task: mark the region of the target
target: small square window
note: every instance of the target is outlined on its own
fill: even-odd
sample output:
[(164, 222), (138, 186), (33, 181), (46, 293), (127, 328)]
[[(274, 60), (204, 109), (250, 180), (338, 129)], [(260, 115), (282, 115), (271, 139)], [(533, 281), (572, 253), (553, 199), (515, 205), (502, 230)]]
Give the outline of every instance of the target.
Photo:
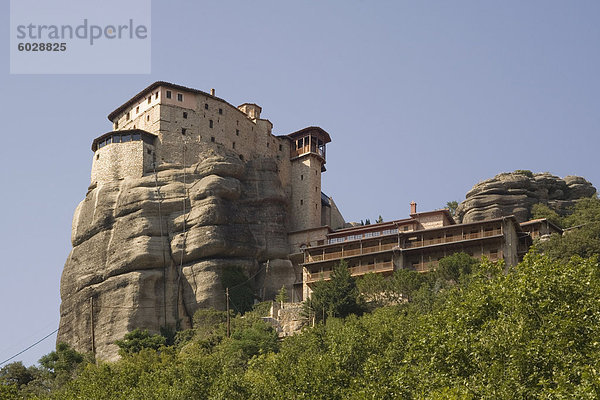
[(187, 112), (183, 112), (183, 118), (186, 119), (188, 118), (188, 113)]
[(236, 129), (236, 136), (239, 136), (240, 132), (239, 129)]
[(209, 127), (212, 128), (213, 128), (213, 120), (209, 120)]
[(207, 104), (206, 102), (204, 106), (205, 110), (208, 110), (209, 108), (208, 102)]
[(147, 149), (147, 152), (150, 156), (152, 153), (150, 149)]
[(211, 142), (215, 142), (215, 137), (211, 137)]
[(186, 128), (182, 128), (181, 131), (182, 134), (185, 135), (187, 131), (187, 129)]
[(219, 108), (218, 112), (220, 113), (218, 114), (223, 114), (223, 109)]
[(183, 94), (179, 93), (177, 95), (177, 101), (182, 102), (183, 100)]
[(166, 98), (171, 99), (172, 97), (172, 92), (168, 90), (166, 92)]

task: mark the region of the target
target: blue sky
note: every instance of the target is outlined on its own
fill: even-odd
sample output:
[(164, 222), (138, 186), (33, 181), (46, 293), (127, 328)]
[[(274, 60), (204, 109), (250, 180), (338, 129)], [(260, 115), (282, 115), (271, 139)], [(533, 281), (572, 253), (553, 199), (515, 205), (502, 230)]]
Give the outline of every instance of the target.
[[(0, 110), (4, 127), (0, 152), (3, 189), (0, 204), (2, 212), (0, 301), (1, 307), (0, 362), (55, 329), (59, 323), (59, 278), (70, 248), (71, 218), (76, 205), (86, 196), (92, 157), (91, 140), (112, 128), (105, 116), (154, 80), (164, 80), (208, 91), (215, 87), (217, 95), (235, 105), (252, 101), (264, 107), (262, 116), (273, 121), (275, 134), (286, 134), (310, 125), (319, 125), (332, 135), (322, 189), (334, 198), (347, 220), (406, 218), (413, 199), (421, 210), (440, 208), (449, 200), (462, 200), (471, 186), (500, 172), (523, 169), (560, 175), (583, 175), (596, 186), (600, 185), (600, 172), (597, 161), (600, 123), (600, 56), (600, 3), (596, 1), (450, 1), (218, 1), (186, 1), (152, 2), (152, 73), (148, 75), (9, 75), (8, 29), (1, 39)], [(29, 365), (54, 348), (53, 337), (17, 358)], [(1, 19), (8, 26), (9, 14), (6, 0)]]

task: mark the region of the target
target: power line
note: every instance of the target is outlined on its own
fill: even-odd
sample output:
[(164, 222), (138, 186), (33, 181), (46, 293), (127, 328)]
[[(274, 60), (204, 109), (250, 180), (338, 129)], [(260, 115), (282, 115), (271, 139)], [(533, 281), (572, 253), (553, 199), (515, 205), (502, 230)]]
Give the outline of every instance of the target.
[[(255, 273), (246, 280), (233, 286), (229, 287), (229, 289), (233, 289), (245, 284), (255, 277), (261, 272), (262, 268), (262, 266), (258, 268), (258, 269)], [(266, 264), (262, 264), (266, 267), (268, 267), (269, 261), (269, 259)]]
[(28, 347), (9, 358), (1, 362), (0, 361), (0, 366), (15, 358), (43, 341), (58, 331), (58, 328), (52, 332)]

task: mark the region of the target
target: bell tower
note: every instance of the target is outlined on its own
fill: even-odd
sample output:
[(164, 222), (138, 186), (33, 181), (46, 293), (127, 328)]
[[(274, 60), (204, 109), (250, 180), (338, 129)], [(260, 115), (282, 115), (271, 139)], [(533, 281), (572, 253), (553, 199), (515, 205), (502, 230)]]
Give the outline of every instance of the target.
[(324, 130), (318, 127), (308, 127), (288, 135), (292, 143), (290, 148), (291, 176), (292, 189), (291, 194), (291, 231), (299, 231), (314, 228), (321, 226), (321, 210), (322, 206), (321, 189), (321, 173), (325, 172), (326, 154), (326, 144), (331, 142), (329, 134)]

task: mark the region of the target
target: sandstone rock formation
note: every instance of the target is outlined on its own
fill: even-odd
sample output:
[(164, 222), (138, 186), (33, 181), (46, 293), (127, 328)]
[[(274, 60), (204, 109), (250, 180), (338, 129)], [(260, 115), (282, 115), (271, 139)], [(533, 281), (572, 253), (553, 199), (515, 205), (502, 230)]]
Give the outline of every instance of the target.
[(278, 178), (276, 162), (268, 158), (243, 162), (235, 154), (218, 154), (204, 153), (201, 161), (186, 168), (172, 165), (138, 179), (125, 179), (90, 187), (85, 198), (76, 209), (73, 220), (72, 237), (73, 248), (66, 262), (61, 281), (61, 317), (58, 341), (65, 341), (81, 352), (91, 351), (94, 345), (98, 358), (116, 359), (118, 347), (112, 343), (136, 327), (145, 328), (155, 333), (165, 326), (185, 328), (190, 326), (191, 317), (197, 309), (206, 307), (225, 308), (225, 297), (221, 277), (226, 268), (242, 268), (247, 276), (253, 278), (257, 291), (265, 297), (273, 296), (285, 283), (290, 291), (296, 276), (291, 263), (287, 258), (289, 251), (286, 230), (286, 197)]
[(492, 178), (476, 184), (466, 195), (466, 199), (460, 203), (456, 211), (455, 219), (460, 223), (466, 223), (504, 216), (514, 215), (520, 223), (531, 218), (531, 207), (538, 202), (546, 205), (563, 215), (580, 198), (592, 196), (597, 192), (591, 183), (581, 177), (575, 176), (568, 176), (562, 178), (546, 173), (540, 173), (532, 174), (527, 171), (516, 171), (512, 173), (501, 173)]

